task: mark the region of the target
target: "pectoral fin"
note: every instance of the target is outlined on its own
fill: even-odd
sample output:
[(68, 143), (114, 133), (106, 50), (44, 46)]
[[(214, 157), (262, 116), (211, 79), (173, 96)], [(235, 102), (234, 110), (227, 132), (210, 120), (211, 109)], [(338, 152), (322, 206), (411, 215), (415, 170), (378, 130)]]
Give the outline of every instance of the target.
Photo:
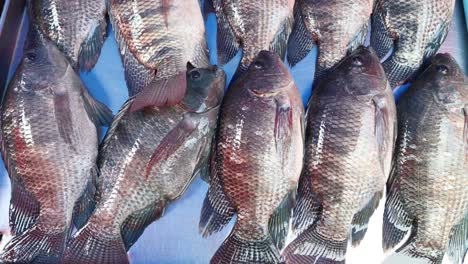
[(146, 168), (146, 178), (148, 178), (151, 172), (152, 168), (169, 157), (181, 147), (196, 128), (198, 124), (198, 122), (189, 116), (185, 116), (182, 121), (166, 135), (154, 151), (148, 164)]
[(288, 148), (289, 150), (291, 144), (293, 115), (293, 111), (289, 99), (285, 97), (277, 97), (276, 100), (276, 112), (274, 133), (275, 135), (276, 151), (280, 158), (283, 163), (283, 169), (287, 163), (289, 153)]

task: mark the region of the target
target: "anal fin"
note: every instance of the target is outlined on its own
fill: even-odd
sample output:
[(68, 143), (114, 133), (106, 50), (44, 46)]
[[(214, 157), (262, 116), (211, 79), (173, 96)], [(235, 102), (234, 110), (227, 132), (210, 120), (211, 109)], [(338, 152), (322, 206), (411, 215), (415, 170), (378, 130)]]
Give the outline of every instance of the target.
[(113, 118), (113, 114), (111, 110), (105, 105), (94, 98), (89, 94), (88, 90), (84, 87), (82, 87), (82, 96), (84, 104), (85, 109), (91, 119), (97, 127), (102, 126), (110, 126), (112, 122)]
[(218, 64), (222, 66), (226, 64), (236, 55), (239, 50), (240, 46), (236, 37), (231, 27), (229, 22), (223, 13), (220, 10), (217, 14), (217, 44)]
[(295, 233), (300, 234), (315, 223), (318, 218), (321, 211), (321, 206), (318, 197), (312, 192), (311, 187), (310, 179), (308, 175), (303, 172), (300, 179), (298, 189), (297, 200), (293, 212), (292, 226)]
[(292, 18), (287, 18), (282, 24), (280, 29), (271, 43), (270, 47), (270, 51), (271, 50), (277, 53), (283, 60), (285, 56), (287, 48), (288, 40), (288, 38), (292, 30), (293, 18), (291, 17)]
[(121, 228), (121, 232), (123, 241), (127, 252), (130, 248), (138, 239), (143, 233), (146, 227), (159, 218), (164, 214), (164, 203), (160, 204), (156, 203), (134, 213), (127, 218), (123, 224)]
[(90, 171), (90, 177), (88, 178), (88, 182), (82, 194), (79, 199), (75, 204), (73, 216), (73, 220), (75, 227), (79, 230), (84, 226), (94, 210), (95, 206), (95, 200), (96, 188), (98, 173), (97, 168), (93, 167)]
[(11, 230), (12, 234), (16, 236), (20, 235), (28, 229), (35, 223), (40, 212), (40, 205), (30, 193), (26, 191), (22, 185), (15, 180), (12, 179), (12, 194), (9, 215)]
[(354, 215), (352, 222), (352, 232), (351, 236), (352, 240), (352, 245), (357, 247), (364, 237), (366, 233), (369, 220), (378, 206), (381, 198), (382, 198), (382, 192), (379, 192), (374, 195), (366, 206), (360, 211)]
[(274, 242), (278, 249), (282, 249), (285, 244), (285, 240), (288, 234), (289, 228), (290, 219), (295, 202), (296, 191), (294, 190), (289, 193), (283, 200), (269, 220), (269, 231), (272, 238)]
[(462, 264), (465, 257), (467, 253), (468, 247), (468, 214), (466, 214), (464, 218), (455, 226), (452, 228), (448, 248), (448, 255), (453, 264)]

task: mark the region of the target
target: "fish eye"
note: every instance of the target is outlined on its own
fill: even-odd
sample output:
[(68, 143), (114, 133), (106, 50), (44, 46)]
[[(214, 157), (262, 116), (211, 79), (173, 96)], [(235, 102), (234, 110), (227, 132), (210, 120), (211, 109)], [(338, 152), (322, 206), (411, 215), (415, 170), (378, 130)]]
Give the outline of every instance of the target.
[(256, 69), (260, 69), (264, 68), (265, 65), (264, 62), (261, 61), (261, 60), (258, 60), (254, 61), (254, 66)]
[(356, 57), (355, 55), (352, 59), (352, 64), (355, 66), (359, 67), (363, 66), (364, 62), (363, 58), (361, 57), (363, 56), (358, 55)]
[(436, 70), (441, 73), (445, 75), (447, 75), (449, 72), (449, 68), (445, 65), (443, 64), (439, 64), (441, 65), (437, 65)]
[(196, 80), (200, 78), (201, 77), (201, 73), (197, 70), (194, 70), (190, 72), (190, 78), (194, 80)]
[(26, 52), (26, 57), (28, 60), (33, 61), (35, 60), (37, 56), (36, 53), (32, 52), (28, 52), (27, 54)]

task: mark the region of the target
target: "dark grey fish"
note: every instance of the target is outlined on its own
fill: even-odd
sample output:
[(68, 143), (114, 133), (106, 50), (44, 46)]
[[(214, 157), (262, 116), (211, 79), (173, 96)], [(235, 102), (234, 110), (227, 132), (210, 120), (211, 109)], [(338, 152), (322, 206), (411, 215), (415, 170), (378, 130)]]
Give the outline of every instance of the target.
[(219, 128), (213, 154), (210, 178), (210, 187), (203, 206), (200, 224), (200, 230), (205, 237), (222, 229), (237, 212), (237, 221), (232, 232), (213, 257), (210, 263), (279, 263), (279, 249), (274, 245), (286, 235), (284, 229), (289, 227), (291, 204), (302, 167), (303, 149), (303, 104), (292, 77), (278, 54), (262, 50), (243, 76), (230, 88), (222, 105)]
[(391, 249), (398, 245), (409, 232), (409, 238), (397, 251), (397, 256), (403, 255), (436, 264), (441, 263), (445, 253), (448, 252), (453, 263), (462, 263), (468, 246), (468, 83), (462, 71), (453, 58), (447, 54), (438, 54), (433, 58), (431, 63), (402, 97), (398, 105), (398, 116), (399, 130), (392, 174), (387, 185), (387, 199), (384, 213), (383, 244), (385, 250)]
[(90, 71), (98, 61), (102, 46), (107, 36), (106, 19), (106, 0), (101, 0), (28, 0), (31, 10), (31, 15), (41, 30), (58, 48), (66, 57), (74, 68), (79, 70)]
[(196, 175), (206, 173), (207, 162), (216, 125), (219, 107), (224, 91), (225, 75), (222, 70), (216, 68), (188, 69), (186, 76), (188, 87), (186, 96), (181, 103), (171, 107), (161, 108), (155, 107), (136, 112), (129, 111), (132, 100), (127, 102), (114, 121), (101, 147), (98, 164), (100, 172), (95, 210), (88, 222), (73, 238), (68, 244), (63, 263), (128, 263), (126, 251), (133, 245), (149, 224), (162, 216), (166, 206), (181, 197)]
[(296, 264), (309, 263), (344, 263), (349, 239), (355, 247), (361, 242), (367, 230), (368, 221), (377, 207), (381, 197), (389, 174), (396, 133), (396, 112), (394, 98), (378, 58), (373, 50), (361, 47), (348, 56), (325, 76), (314, 91), (310, 101), (307, 117), (305, 165), (299, 185), (297, 203), (293, 213), (293, 229), (300, 234), (283, 252), (283, 257), (286, 263)]
[(319, 46), (319, 52), (315, 74), (315, 80), (326, 74), (329, 69), (339, 62), (349, 53), (364, 43), (368, 33), (368, 27), (370, 18), (372, 11), (374, 0), (359, 0), (355, 1), (343, 0), (297, 0), (295, 8), (295, 24), (288, 43), (288, 61), (292, 67), (305, 57), (310, 51), (315, 43)]
[(248, 0), (205, 0), (205, 14), (214, 8), (217, 18), (217, 42), (218, 60), (221, 65), (223, 65), (233, 58), (241, 47), (243, 51), (243, 56), (237, 71), (235, 77), (239, 76), (246, 71), (257, 55), (262, 50), (269, 50), (274, 51), (283, 59), (286, 53), (287, 41), (292, 28), (293, 20), (293, 9), (295, 0), (258, 0), (254, 1)]
[(92, 196), (92, 185), (96, 176), (95, 164), (98, 153), (98, 133), (95, 125), (110, 123), (113, 115), (104, 105), (96, 101), (90, 96), (72, 67), (55, 45), (44, 37), (35, 26), (31, 25), (23, 58), (8, 88), (1, 110), (1, 149), (11, 182), (12, 189), (9, 220), (13, 238), (6, 246), (0, 256), (0, 263), (57, 263), (64, 249), (72, 223), (72, 218), (79, 219), (88, 214), (84, 209)]
[(384, 58), (393, 48), (393, 52), (383, 65), (391, 85), (394, 88), (406, 82), (420, 67), (424, 61), (434, 55), (445, 40), (451, 24), (455, 4), (455, 0), (377, 0), (373, 14), (371, 40), (371, 46), (375, 48), (380, 58)]

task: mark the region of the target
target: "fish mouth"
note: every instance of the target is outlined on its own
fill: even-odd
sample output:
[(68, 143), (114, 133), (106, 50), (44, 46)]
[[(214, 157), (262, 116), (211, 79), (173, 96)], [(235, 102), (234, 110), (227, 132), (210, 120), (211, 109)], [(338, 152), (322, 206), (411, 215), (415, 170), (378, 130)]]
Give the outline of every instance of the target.
[(268, 93), (258, 91), (258, 90), (253, 89), (249, 89), (249, 92), (255, 96), (258, 97), (264, 98), (269, 97), (273, 97), (279, 94), (280, 92), (281, 91), (273, 92), (266, 92)]

